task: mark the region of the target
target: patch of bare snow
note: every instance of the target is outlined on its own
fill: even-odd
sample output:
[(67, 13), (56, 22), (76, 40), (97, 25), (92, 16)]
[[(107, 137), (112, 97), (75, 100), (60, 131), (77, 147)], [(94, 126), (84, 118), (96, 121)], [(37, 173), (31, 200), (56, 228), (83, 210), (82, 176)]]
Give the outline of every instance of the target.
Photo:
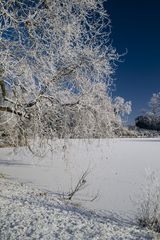
[(157, 239), (159, 238), (153, 237), (153, 233), (139, 228), (135, 225), (117, 219), (117, 220), (98, 215), (98, 214), (74, 206), (70, 203), (61, 200), (52, 195), (51, 193), (45, 192), (27, 185), (4, 178), (0, 178), (0, 240), (29, 240), (33, 239), (52, 240), (90, 240), (88, 239), (97, 240), (124, 240), (122, 239), (131, 240), (144, 240)]

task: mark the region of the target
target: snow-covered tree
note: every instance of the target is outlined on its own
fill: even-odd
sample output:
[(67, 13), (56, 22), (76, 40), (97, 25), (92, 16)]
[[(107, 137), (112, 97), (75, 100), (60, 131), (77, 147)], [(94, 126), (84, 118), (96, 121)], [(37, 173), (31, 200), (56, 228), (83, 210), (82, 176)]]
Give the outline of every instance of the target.
[[(112, 83), (112, 75), (114, 72), (114, 65), (119, 57), (109, 40), (110, 32), (110, 20), (104, 6), (103, 0), (65, 0), (61, 1), (57, 0), (0, 0), (0, 70), (1, 92), (3, 100), (0, 107), (0, 111), (6, 112), (6, 118), (10, 127), (9, 130), (10, 136), (22, 136), (26, 139), (32, 135), (42, 138), (43, 136), (56, 137), (102, 137), (111, 135), (114, 126), (113, 122), (118, 121), (116, 116), (110, 95), (110, 90)], [(128, 110), (129, 105), (121, 104)], [(122, 113), (126, 111), (121, 109)]]
[(144, 115), (140, 116), (138, 116), (135, 120), (136, 126), (138, 126), (140, 128), (152, 130), (160, 131), (160, 92), (156, 93), (154, 93), (151, 98), (149, 104), (151, 111), (144, 112)]
[(160, 92), (156, 93), (155, 92), (152, 96), (150, 101), (149, 104), (151, 108), (151, 112), (156, 116), (159, 116), (160, 114)]
[(132, 110), (132, 105), (131, 101), (124, 101), (126, 100), (122, 97), (119, 96), (115, 98), (113, 102), (114, 106), (114, 110), (116, 115), (124, 117), (123, 116), (126, 114), (130, 114)]

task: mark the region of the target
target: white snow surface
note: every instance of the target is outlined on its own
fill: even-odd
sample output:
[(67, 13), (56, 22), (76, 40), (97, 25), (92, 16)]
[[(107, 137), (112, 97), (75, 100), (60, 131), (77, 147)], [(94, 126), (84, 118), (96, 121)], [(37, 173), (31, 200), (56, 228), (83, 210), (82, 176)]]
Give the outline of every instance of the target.
[[(74, 196), (73, 201), (88, 209), (104, 212), (112, 212), (120, 214), (124, 217), (128, 216), (134, 218), (138, 208), (137, 201), (139, 202), (140, 195), (142, 190), (145, 186), (146, 171), (150, 168), (150, 171), (160, 171), (160, 159), (159, 155), (160, 145), (160, 138), (155, 139), (117, 139), (69, 140), (62, 140), (52, 142), (54, 149), (52, 153), (48, 152), (43, 158), (33, 156), (31, 153), (24, 148), (20, 148), (17, 154), (12, 152), (9, 148), (0, 149), (0, 172), (8, 174), (8, 176), (15, 178), (23, 182), (29, 183), (59, 195), (60, 194), (66, 194), (74, 188), (78, 180), (85, 170), (89, 168), (89, 173), (86, 179), (86, 188), (79, 192)], [(90, 201), (90, 200), (97, 196), (96, 201)], [(48, 146), (45, 146), (44, 150), (48, 150)]]
[(33, 239), (52, 240), (110, 240), (142, 240), (159, 239), (150, 232), (146, 230), (142, 230), (135, 226), (121, 220), (113, 220), (96, 214), (96, 213), (83, 210), (84, 209), (77, 208), (65, 201), (61, 201), (50, 193), (47, 193), (22, 183), (0, 178), (0, 240), (29, 240)]

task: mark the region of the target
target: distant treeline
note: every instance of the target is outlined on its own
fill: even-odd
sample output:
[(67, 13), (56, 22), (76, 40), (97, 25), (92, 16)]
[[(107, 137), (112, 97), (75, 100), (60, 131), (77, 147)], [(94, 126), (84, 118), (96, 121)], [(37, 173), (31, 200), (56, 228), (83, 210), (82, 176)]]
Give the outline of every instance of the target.
[(151, 114), (149, 115), (150, 114), (143, 116), (138, 116), (135, 120), (135, 125), (140, 128), (149, 130), (153, 130), (160, 131), (160, 116), (156, 116)]

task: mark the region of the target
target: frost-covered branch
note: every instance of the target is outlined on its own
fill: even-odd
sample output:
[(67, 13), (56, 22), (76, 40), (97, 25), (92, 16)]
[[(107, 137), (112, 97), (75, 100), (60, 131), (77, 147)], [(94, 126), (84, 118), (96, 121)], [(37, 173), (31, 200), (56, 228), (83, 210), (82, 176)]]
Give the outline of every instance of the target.
[[(0, 91), (1, 97), (2, 109), (12, 109), (12, 111), (7, 111), (6, 119), (9, 112), (20, 113), (12, 117), (10, 127), (16, 130), (19, 126), (24, 129), (28, 136), (49, 137), (105, 137), (112, 134), (114, 125), (113, 122), (118, 121), (116, 116), (110, 95), (110, 88), (112, 85), (112, 75), (114, 72), (114, 66), (119, 57), (109, 40), (110, 32), (110, 20), (104, 7), (103, 0), (66, 0), (62, 1), (40, 0), (33, 1), (19, 0), (14, 1), (6, 0), (0, 0), (0, 75), (1, 87)], [(30, 123), (26, 122), (25, 116), (29, 116)], [(3, 114), (3, 121), (5, 117)]]

